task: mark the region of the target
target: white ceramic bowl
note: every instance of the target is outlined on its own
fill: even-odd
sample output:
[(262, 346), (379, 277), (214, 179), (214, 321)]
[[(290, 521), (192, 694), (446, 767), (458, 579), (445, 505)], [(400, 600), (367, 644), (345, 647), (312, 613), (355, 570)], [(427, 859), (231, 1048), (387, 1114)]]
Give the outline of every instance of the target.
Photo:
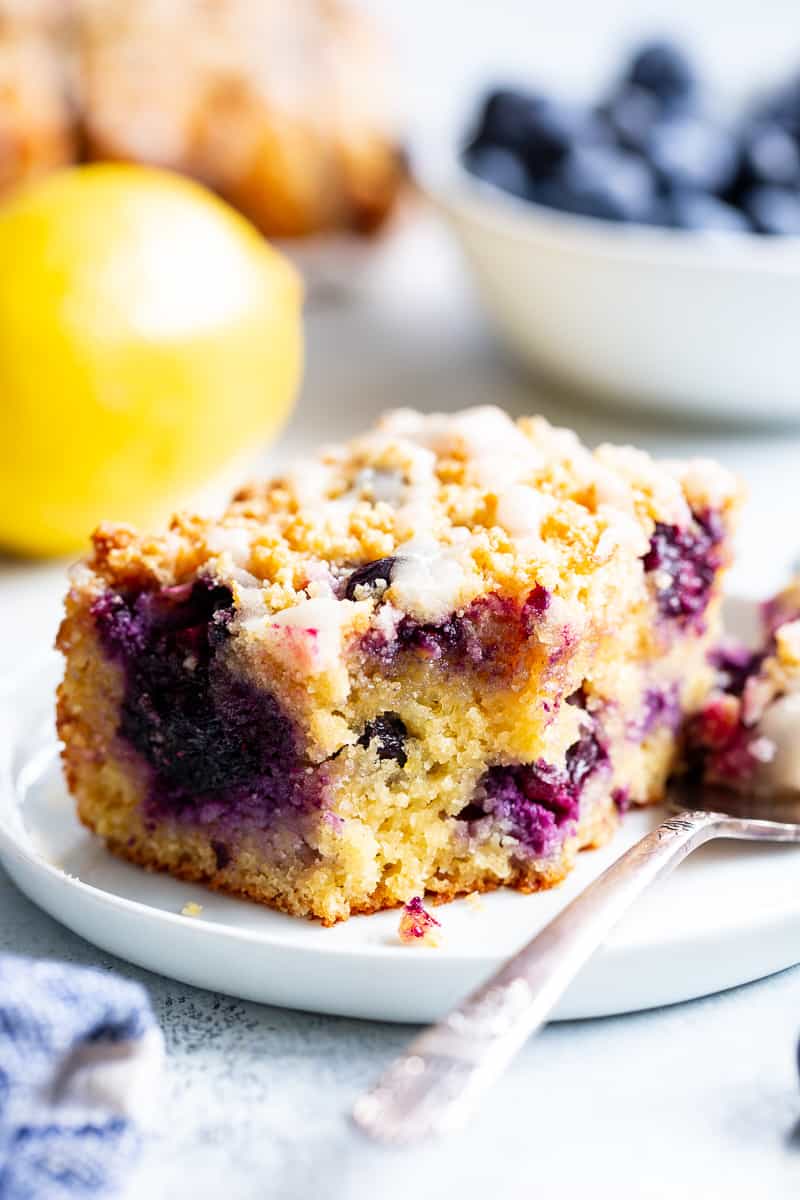
[(417, 157), (418, 178), (448, 218), (473, 266), (488, 309), (502, 338), (523, 362), (574, 389), (593, 392), (629, 407), (694, 414), (705, 417), (754, 421), (800, 418), (800, 238), (772, 238), (740, 233), (698, 233), (613, 223), (571, 216), (516, 198), (476, 179), (455, 160), (422, 155)]

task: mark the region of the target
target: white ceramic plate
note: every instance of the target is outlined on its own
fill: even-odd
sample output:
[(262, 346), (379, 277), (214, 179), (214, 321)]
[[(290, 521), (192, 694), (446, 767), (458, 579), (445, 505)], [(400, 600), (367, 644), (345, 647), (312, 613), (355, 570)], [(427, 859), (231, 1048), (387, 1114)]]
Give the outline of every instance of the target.
[[(59, 921), (98, 946), (136, 964), (186, 982), (252, 1000), (322, 1012), (396, 1021), (427, 1021), (437, 1017), (523, 943), (662, 815), (656, 811), (630, 815), (611, 846), (581, 856), (577, 868), (562, 887), (530, 897), (501, 891), (474, 903), (462, 900), (437, 908), (445, 939), (441, 949), (407, 948), (397, 942), (397, 911), (356, 918), (330, 929), (142, 870), (114, 859), (78, 822), (60, 774), (52, 720), (52, 697), (60, 666), (55, 656), (13, 686), (0, 742), (4, 758), (0, 780), (0, 860), (25, 894)], [(688, 999), (761, 977), (800, 961), (800, 848), (717, 843), (696, 853), (667, 881), (647, 895), (575, 981), (556, 1012), (563, 1019), (620, 1013)], [(188, 901), (203, 905), (199, 917), (181, 915)]]

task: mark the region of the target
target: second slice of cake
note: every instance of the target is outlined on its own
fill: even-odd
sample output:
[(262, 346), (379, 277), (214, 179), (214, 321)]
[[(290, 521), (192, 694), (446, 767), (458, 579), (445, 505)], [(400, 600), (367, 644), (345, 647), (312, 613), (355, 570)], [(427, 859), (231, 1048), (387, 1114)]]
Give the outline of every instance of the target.
[(92, 557), (75, 571), (59, 642), (68, 662), (58, 708), (66, 771), (82, 819), (119, 855), (325, 922), (401, 903), (424, 891), (444, 896), (505, 885), (531, 890), (555, 884), (570, 869), (580, 848), (604, 841), (625, 805), (658, 800), (678, 754), (683, 718), (701, 707), (711, 683), (706, 651), (718, 632), (719, 580), (727, 561), (738, 487), (714, 463), (657, 464), (640, 451), (605, 446), (590, 454), (573, 435), (536, 418), (514, 422), (496, 408), (481, 408), (449, 416), (394, 412), (361, 439), (325, 450), (272, 482), (240, 492), (219, 522), (183, 515), (162, 536), (143, 537), (123, 526), (99, 528)]

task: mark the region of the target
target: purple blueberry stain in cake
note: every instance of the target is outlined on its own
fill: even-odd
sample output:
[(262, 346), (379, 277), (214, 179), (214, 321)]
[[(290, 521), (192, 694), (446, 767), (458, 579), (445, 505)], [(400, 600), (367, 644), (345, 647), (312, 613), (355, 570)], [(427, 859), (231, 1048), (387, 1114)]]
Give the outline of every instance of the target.
[(374, 743), (379, 760), (395, 760), (400, 767), (404, 767), (407, 761), (406, 743), (408, 732), (405, 724), (397, 713), (388, 712), (377, 716), (367, 723), (357, 744), (366, 748)]
[(423, 622), (408, 614), (402, 616), (390, 638), (375, 630), (371, 630), (361, 639), (364, 650), (388, 665), (400, 653), (411, 652), (431, 661), (446, 660), (449, 667), (491, 664), (507, 659), (515, 659), (520, 645), (535, 635), (536, 626), (550, 604), (550, 594), (538, 584), (521, 604), (518, 599), (494, 593), (479, 597), (464, 608), (437, 622)]
[(586, 728), (582, 735), (568, 750), (566, 756), (566, 772), (571, 787), (579, 797), (585, 783), (589, 776), (595, 772), (608, 766), (609, 760), (607, 750), (594, 728)]
[[(494, 765), (487, 770), (478, 785), (473, 801), (461, 811), (459, 819), (470, 823), (480, 835), (497, 825), (507, 830), (533, 857), (545, 857), (557, 850), (569, 834), (575, 832), (580, 814), (581, 795), (587, 780), (592, 774), (608, 765), (608, 755), (595, 731), (588, 729), (567, 751), (563, 769), (542, 759), (530, 764)], [(485, 818), (492, 821), (482, 828)]]
[(544, 586), (537, 584), (528, 594), (522, 608), (522, 623), (525, 631), (529, 636), (534, 633), (538, 624), (549, 608), (551, 601), (551, 594)]
[(568, 626), (561, 627), (561, 634), (559, 639), (548, 655), (548, 663), (551, 668), (555, 667), (568, 656), (569, 652), (573, 649), (578, 639), (575, 631)]
[(756, 717), (751, 714), (751, 681), (755, 682), (758, 691), (758, 674), (765, 659), (772, 649), (774, 638), (766, 618), (767, 646), (757, 650), (728, 639), (711, 651), (707, 657), (717, 673), (716, 688), (699, 712), (692, 717), (687, 726), (687, 764), (691, 775), (735, 786), (748, 785), (763, 762), (764, 739), (759, 736)]
[(639, 711), (634, 718), (627, 722), (626, 734), (631, 741), (641, 742), (657, 729), (665, 728), (674, 732), (680, 724), (682, 717), (682, 710), (680, 700), (680, 688), (676, 682), (664, 687), (652, 686), (644, 690)]
[(702, 710), (691, 719), (687, 728), (687, 763), (690, 775), (696, 778), (706, 778), (735, 785), (747, 784), (758, 768), (761, 759), (753, 751), (758, 739), (756, 731), (743, 723), (741, 702), (737, 696), (717, 693), (708, 700)]
[(321, 814), (322, 820), (325, 825), (338, 834), (342, 833), (346, 826), (344, 818), (331, 809), (324, 809)]
[(356, 568), (347, 578), (345, 582), (344, 593), (345, 599), (352, 600), (361, 599), (371, 594), (376, 595), (381, 595), (391, 583), (392, 576), (397, 559), (393, 556), (389, 556), (366, 563)]
[(413, 650), (432, 660), (438, 660), (444, 657), (464, 659), (474, 663), (483, 661), (485, 654), (483, 647), (471, 628), (468, 616), (453, 615), (439, 624), (422, 623), (409, 616), (403, 618), (397, 627), (396, 647), (398, 651)]
[(110, 657), (125, 660), (145, 650), (147, 641), (146, 632), (146, 623), (142, 616), (116, 592), (106, 591), (94, 601), (91, 612), (105, 650)]
[(626, 786), (614, 788), (611, 794), (612, 801), (619, 815), (624, 816), (628, 811), (630, 807), (630, 789)]
[(708, 653), (708, 661), (716, 670), (716, 688), (701, 710), (690, 721), (687, 731), (689, 770), (694, 776), (736, 787), (749, 786), (763, 764), (770, 761), (775, 751), (774, 744), (760, 734), (759, 722), (772, 693), (769, 681), (761, 677), (764, 662), (775, 650), (776, 632), (785, 623), (798, 617), (796, 594), (790, 590), (761, 606), (763, 636), (758, 650), (728, 637)]
[(642, 558), (645, 572), (656, 576), (656, 597), (659, 610), (663, 616), (686, 621), (702, 617), (708, 603), (716, 572), (721, 562), (719, 549), (723, 536), (721, 523), (716, 513), (709, 512), (694, 515), (692, 523), (685, 528), (660, 522), (656, 523), (648, 551)]
[(462, 819), (474, 821), (490, 816), (493, 825), (504, 827), (535, 857), (547, 856), (560, 845), (568, 829), (574, 827), (578, 819), (579, 802), (564, 772), (541, 759), (534, 763), (491, 767), (484, 776), (476, 792), (476, 800), (462, 812)]
[(218, 840), (213, 840), (211, 844), (215, 859), (215, 863), (217, 871), (222, 871), (229, 865), (232, 859), (232, 855), (230, 849), (225, 843)]
[(423, 623), (410, 616), (403, 617), (397, 626), (395, 642), (392, 647), (393, 652), (412, 650), (431, 660), (447, 659), (448, 664), (479, 664), (496, 660), (507, 650), (509, 629), (518, 617), (517, 607), (512, 599), (494, 594), (477, 598), (461, 612), (454, 613), (439, 623)]
[(742, 644), (727, 640), (709, 652), (708, 661), (716, 669), (718, 686), (726, 693), (736, 696), (741, 696), (750, 677), (758, 672), (766, 656), (767, 650), (753, 650)]
[(117, 734), (149, 764), (151, 780), (145, 815), (152, 822), (171, 817), (235, 833), (243, 827), (265, 828), (273, 811), (320, 803), (321, 773), (308, 774), (299, 753), (294, 727), (273, 696), (231, 673), (219, 652), (227, 641), (234, 602), (229, 587), (201, 578), (190, 585), (128, 595), (105, 593), (91, 609), (106, 653), (122, 664), (126, 679)]

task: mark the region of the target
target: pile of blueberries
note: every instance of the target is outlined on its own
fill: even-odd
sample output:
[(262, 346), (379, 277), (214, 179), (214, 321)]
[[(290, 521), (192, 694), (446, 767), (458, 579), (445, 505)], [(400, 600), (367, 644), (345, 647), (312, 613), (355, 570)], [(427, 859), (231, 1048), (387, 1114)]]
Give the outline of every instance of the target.
[(475, 131), (463, 152), (464, 164), (476, 176), (516, 196), (569, 213), (619, 222), (631, 222), (693, 230), (749, 231), (764, 234), (800, 235), (800, 73), (752, 104), (731, 123), (720, 122), (708, 111), (695, 69), (684, 51), (671, 41), (653, 40), (639, 47), (609, 94), (595, 106), (566, 103), (537, 91), (498, 89), (486, 96)]

